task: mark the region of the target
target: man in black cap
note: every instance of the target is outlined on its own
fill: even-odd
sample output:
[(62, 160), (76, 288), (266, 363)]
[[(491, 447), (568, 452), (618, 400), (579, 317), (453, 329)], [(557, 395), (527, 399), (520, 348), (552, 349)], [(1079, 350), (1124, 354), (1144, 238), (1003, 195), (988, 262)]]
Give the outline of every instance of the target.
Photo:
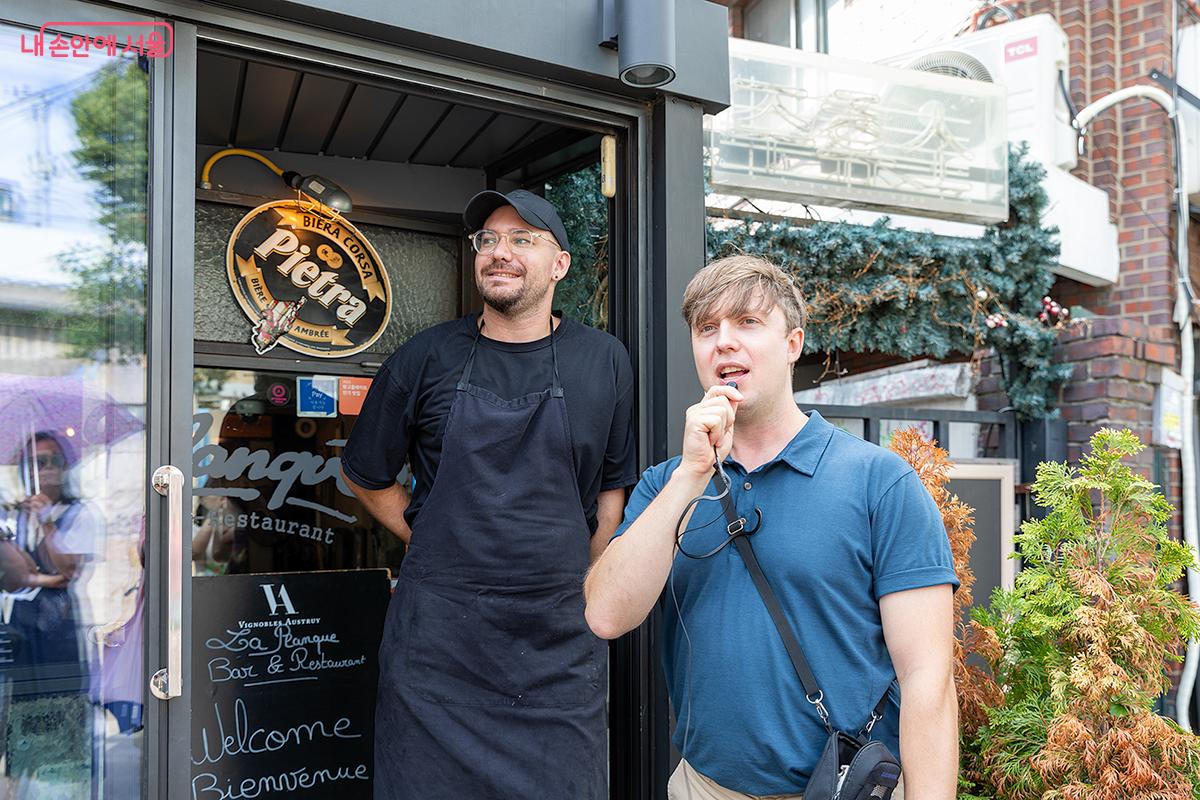
[[(485, 191), (471, 199), (464, 214), (475, 253), (474, 276), (484, 303), (482, 312), (436, 326), (409, 339), (379, 370), (344, 451), (343, 474), (370, 512), (408, 545), (385, 626), (376, 719), (375, 798), (496, 798), (606, 798), (606, 648), (588, 629), (583, 613), (582, 575), (602, 550), (621, 519), (626, 487), (637, 481), (631, 422), (633, 380), (628, 355), (616, 338), (552, 313), (554, 288), (572, 263), (566, 231), (554, 206), (538, 196), (519, 189), (507, 194)], [(416, 479), (411, 497), (394, 480), (407, 460)]]

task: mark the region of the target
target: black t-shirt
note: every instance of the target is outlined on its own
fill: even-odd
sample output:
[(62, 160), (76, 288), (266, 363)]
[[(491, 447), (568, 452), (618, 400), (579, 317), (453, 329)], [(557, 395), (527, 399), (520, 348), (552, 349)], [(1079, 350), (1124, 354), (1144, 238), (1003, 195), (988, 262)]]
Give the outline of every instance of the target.
[[(343, 453), (343, 469), (354, 482), (368, 489), (382, 489), (391, 486), (407, 461), (417, 482), (405, 516), (410, 526), (429, 493), (438, 469), (445, 421), (475, 335), (477, 315), (471, 315), (424, 330), (400, 347), (382, 366), (372, 384)], [(628, 354), (616, 337), (564, 318), (553, 334), (572, 438), (579, 494), (591, 531), (596, 529), (597, 496), (601, 491), (628, 486), (638, 482), (632, 425), (633, 377)], [(553, 368), (549, 334), (540, 340), (510, 344), (480, 337), (470, 382), (507, 400), (542, 391), (552, 384)], [(519, 480), (520, 464), (513, 464), (514, 474)]]

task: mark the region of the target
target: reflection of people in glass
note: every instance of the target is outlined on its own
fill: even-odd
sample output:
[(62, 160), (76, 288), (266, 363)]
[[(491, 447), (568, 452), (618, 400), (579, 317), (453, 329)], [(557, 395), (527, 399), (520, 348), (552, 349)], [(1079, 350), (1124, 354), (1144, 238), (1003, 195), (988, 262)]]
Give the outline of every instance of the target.
[(97, 628), (97, 641), (101, 643), (103, 651), (100, 660), (100, 678), (94, 692), (95, 701), (112, 714), (121, 733), (127, 735), (135, 733), (143, 728), (145, 673), (143, 653), (144, 630), (143, 615), (145, 600), (145, 517), (141, 516), (137, 553), (139, 577), (137, 585), (125, 593), (125, 598), (135, 591), (132, 607), (127, 616), (123, 613), (119, 622)]
[[(338, 561), (334, 530), (355, 519), (337, 511), (330, 496), (337, 494), (336, 468), (320, 474), (333, 448), (323, 443), (339, 437), (338, 420), (297, 419), (294, 407), (268, 403), (268, 385), (279, 379), (263, 374), (255, 375), (256, 392), (236, 400), (222, 416), (215, 442), (197, 451), (196, 474), (204, 477), (194, 493), (198, 501), (194, 515), (192, 547), (193, 575), (320, 570), (343, 564), (362, 565), (348, 559)], [(203, 411), (195, 419), (206, 434), (213, 424), (213, 415)]]
[(58, 433), (38, 432), (21, 456), (21, 473), (25, 497), (8, 509), (0, 540), (0, 631), (7, 640), (7, 651), (0, 656), (11, 697), (6, 732), (6, 770), (21, 780), (19, 786), (50, 772), (70, 781), (74, 770), (82, 771), (82, 781), (90, 780), (91, 734), (87, 659), (78, 622), (78, 612), (70, 587), (79, 574), (97, 533), (97, 516), (67, 488), (66, 476), (74, 451)]
[(237, 529), (235, 519), (242, 510), (236, 501), (228, 497), (207, 495), (201, 496), (196, 514), (192, 542), (193, 575), (218, 575), (227, 572), (233, 560)]
[[(252, 572), (284, 571), (292, 568), (274, 556), (272, 548), (263, 549), (261, 537), (250, 522), (266, 512), (266, 498), (273, 490), (275, 482), (259, 470), (241, 469), (211, 476), (195, 492), (199, 501), (193, 522), (193, 575), (237, 574)], [(223, 454), (222, 459), (244, 447), (252, 459), (265, 457), (263, 464), (267, 464), (281, 443), (274, 441), (277, 434), (274, 416), (267, 413), (266, 404), (260, 396), (238, 398), (221, 420), (215, 443)], [(210, 415), (205, 425), (212, 424)]]
[[(358, 412), (356, 408), (333, 418), (299, 417), (294, 397), (295, 376), (266, 372), (240, 372), (230, 378), (219, 378), (215, 387), (197, 372), (197, 406), (193, 421), (193, 478), (192, 574), (209, 575), (385, 567), (397, 572), (405, 546), (365, 512), (339, 476), (340, 450)], [(411, 482), (407, 467), (398, 481)]]

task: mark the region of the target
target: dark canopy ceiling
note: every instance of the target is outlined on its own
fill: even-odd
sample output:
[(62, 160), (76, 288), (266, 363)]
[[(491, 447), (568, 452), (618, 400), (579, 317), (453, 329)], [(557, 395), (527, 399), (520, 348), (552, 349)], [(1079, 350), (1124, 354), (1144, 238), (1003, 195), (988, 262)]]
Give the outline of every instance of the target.
[(482, 169), (492, 177), (531, 183), (580, 164), (598, 153), (598, 134), (515, 114), (466, 105), (451, 99), (409, 93), (404, 86), (362, 82), (359, 75), (339, 76), (311, 71), (307, 65), (252, 60), (237, 53), (202, 51), (198, 54), (197, 139), (200, 145), (236, 147), (424, 165)]

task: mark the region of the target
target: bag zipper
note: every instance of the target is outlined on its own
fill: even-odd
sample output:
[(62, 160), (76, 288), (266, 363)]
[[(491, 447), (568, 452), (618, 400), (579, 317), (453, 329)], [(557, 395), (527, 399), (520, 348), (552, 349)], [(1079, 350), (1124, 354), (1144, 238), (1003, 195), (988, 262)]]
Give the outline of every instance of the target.
[(844, 782), (848, 774), (850, 767), (849, 765), (844, 765), (839, 768), (837, 783), (833, 795), (833, 799), (836, 800), (839, 798)]

